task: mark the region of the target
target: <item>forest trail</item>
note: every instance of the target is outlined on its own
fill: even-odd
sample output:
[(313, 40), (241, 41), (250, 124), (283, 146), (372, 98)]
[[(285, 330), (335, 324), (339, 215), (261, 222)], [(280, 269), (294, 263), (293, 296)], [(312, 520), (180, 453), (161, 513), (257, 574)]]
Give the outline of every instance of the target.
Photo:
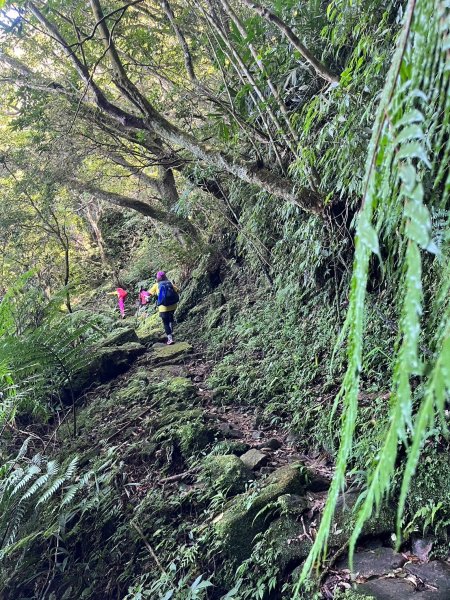
[[(0, 600), (373, 600), (450, 600), (450, 131), (450, 0), (193, 0), (72, 1), (0, 0), (0, 229), (3, 235), (0, 268)], [(143, 298), (166, 277), (181, 291), (176, 305), (175, 346), (165, 345), (158, 309)], [(348, 549), (356, 551), (353, 575), (347, 568)]]
[[(124, 492), (129, 501), (137, 502), (153, 489), (159, 489), (165, 498), (179, 498), (192, 514), (184, 517), (193, 527), (215, 527), (223, 535), (224, 556), (241, 558), (241, 548), (252, 544), (254, 536), (264, 533), (277, 548), (277, 559), (286, 572), (298, 577), (298, 566), (305, 558), (314, 537), (332, 475), (332, 466), (321, 456), (306, 456), (296, 450), (295, 438), (281, 428), (261, 425), (257, 414), (242, 406), (218, 404), (206, 381), (214, 362), (203, 357), (202, 348), (194, 348), (187, 342), (178, 342), (169, 347), (159, 341), (148, 345), (147, 351), (136, 359), (129, 370), (87, 394), (84, 401), (87, 409), (104, 393), (109, 398), (129, 397), (136, 389), (136, 382), (146, 378), (154, 385), (175, 391), (168, 406), (175, 411), (176, 418), (161, 419), (161, 412), (168, 409), (159, 402), (139, 403), (139, 409), (124, 414), (120, 409), (109, 413), (106, 419), (110, 432), (105, 441), (122, 451)], [(393, 526), (394, 513), (370, 521), (355, 555), (354, 576), (350, 573), (345, 555), (349, 530), (352, 526), (351, 509), (358, 494), (352, 488), (344, 494), (334, 525), (330, 543), (333, 553), (322, 578), (322, 598), (333, 599), (337, 591), (348, 589), (356, 582), (360, 596), (382, 600), (447, 600), (450, 596), (450, 567), (447, 562), (429, 561), (426, 541), (418, 540), (410, 552), (396, 553), (390, 546), (390, 532)], [(201, 461), (189, 458), (179, 434), (180, 420), (189, 419), (196, 410), (195, 421), (204, 423), (209, 436), (204, 446), (191, 439), (190, 444), (198, 451), (202, 446), (206, 455), (213, 446), (224, 449), (210, 456), (216, 465), (208, 473)], [(197, 513), (198, 494), (205, 489), (205, 481), (212, 485), (214, 479), (228, 478), (231, 493), (221, 512), (212, 512), (204, 523), (205, 516)], [(253, 501), (258, 510), (258, 514), (250, 507), (244, 510), (238, 509), (238, 502), (248, 494), (239, 478), (245, 472), (248, 478), (257, 480), (257, 494)], [(151, 439), (162, 439), (163, 443), (151, 449), (141, 465), (132, 454), (148, 445), (149, 427), (157, 432)], [(158, 435), (168, 423), (173, 423), (174, 431), (167, 435)], [(259, 512), (267, 510), (263, 524), (257, 522)], [(205, 431), (201, 428), (195, 433), (201, 437)], [(232, 469), (224, 462), (232, 459)], [(243, 469), (236, 474), (236, 463)], [(170, 451), (164, 444), (170, 440)], [(268, 508), (278, 503), (278, 509)], [(95, 420), (95, 411), (89, 417)]]
[[(213, 361), (205, 358), (201, 348), (197, 348), (178, 342), (168, 348), (162, 340), (153, 344), (144, 355), (137, 358), (130, 370), (114, 379), (109, 384), (111, 393), (122, 388), (140, 369), (164, 369), (162, 382), (172, 378), (185, 378), (194, 384), (196, 397), (192, 405), (201, 406), (204, 416), (216, 432), (218, 439), (238, 442), (249, 450), (257, 452), (260, 459), (255, 469), (262, 475), (267, 475), (277, 468), (300, 461), (317, 474), (331, 481), (332, 476), (332, 467), (326, 457), (318, 455), (310, 456), (296, 450), (296, 436), (289, 433), (285, 427), (268, 426), (261, 423), (258, 410), (252, 411), (248, 407), (235, 404), (223, 405), (214, 400), (214, 394), (208, 387), (207, 378), (213, 366)], [(161, 340), (165, 339), (161, 332)], [(155, 364), (155, 354), (158, 359)]]

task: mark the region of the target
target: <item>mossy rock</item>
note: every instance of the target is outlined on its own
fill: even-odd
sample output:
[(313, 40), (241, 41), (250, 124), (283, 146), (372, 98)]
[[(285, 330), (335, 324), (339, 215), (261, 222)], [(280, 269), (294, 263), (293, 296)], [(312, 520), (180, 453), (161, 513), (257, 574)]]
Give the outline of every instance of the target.
[(105, 339), (102, 343), (102, 347), (115, 346), (121, 346), (124, 344), (131, 342), (135, 343), (139, 343), (139, 339), (134, 328), (131, 327), (117, 329), (108, 336)]
[(211, 308), (216, 309), (223, 306), (226, 302), (226, 299), (224, 295), (221, 291), (217, 291), (212, 293), (208, 296), (208, 302), (211, 307)]
[[(409, 513), (412, 517), (425, 506), (436, 505), (441, 504), (441, 508), (436, 515), (436, 522), (441, 515), (446, 515), (450, 514), (450, 455), (446, 452), (438, 452), (434, 448), (423, 453), (417, 467), (415, 475), (411, 483), (410, 491), (407, 497), (406, 506)], [(425, 519), (430, 515), (424, 515), (423, 520), (417, 519), (416, 524), (420, 529), (425, 523)]]
[(276, 551), (277, 561), (283, 571), (291, 568), (301, 563), (308, 555), (312, 546), (311, 540), (304, 536), (304, 532), (303, 525), (293, 517), (288, 515), (285, 515), (272, 522), (265, 536), (265, 538), (272, 548)]
[(202, 450), (214, 440), (214, 431), (209, 428), (204, 421), (204, 415), (202, 410), (198, 409), (179, 410), (172, 404), (170, 408), (162, 411), (158, 421), (152, 423), (154, 433), (151, 439), (156, 442), (171, 442), (175, 444), (180, 451), (182, 456), (186, 458)]
[(190, 379), (186, 377), (175, 377), (168, 380), (164, 383), (166, 393), (174, 397), (178, 400), (184, 400), (192, 399), (196, 394), (196, 389), (194, 385)]
[(197, 305), (190, 309), (189, 314), (190, 318), (206, 314), (210, 308), (210, 306), (205, 302), (202, 303)]
[(222, 322), (223, 316), (226, 312), (226, 306), (221, 306), (211, 309), (207, 314), (205, 320), (205, 324), (208, 329), (213, 329), (217, 327)]
[(212, 442), (214, 438), (214, 432), (204, 424), (203, 420), (197, 419), (199, 420), (190, 421), (180, 427), (178, 430), (177, 436), (183, 457), (186, 458), (202, 450)]
[(224, 455), (211, 456), (206, 459), (203, 466), (202, 477), (213, 489), (224, 492), (229, 495), (234, 495), (243, 492), (247, 483), (254, 478), (252, 473), (243, 463), (238, 457), (233, 454)]
[(284, 494), (278, 498), (277, 503), (277, 507), (279, 511), (282, 515), (289, 515), (289, 516), (297, 519), (307, 510), (309, 509), (309, 505), (308, 500), (306, 496), (300, 496), (296, 494)]
[[(89, 385), (96, 382), (103, 383), (126, 371), (138, 356), (142, 355), (146, 350), (145, 346), (134, 342), (130, 342), (121, 346), (109, 346), (100, 348), (95, 354), (91, 362), (79, 370), (72, 378), (72, 389), (75, 396), (79, 396), (84, 390)], [(62, 391), (62, 395), (64, 399), (70, 400), (71, 389), (67, 388)]]
[(128, 404), (136, 402), (141, 402), (149, 397), (149, 386), (147, 381), (139, 377), (135, 376), (128, 381), (126, 385), (115, 392), (114, 395), (115, 399), (120, 403), (124, 404)]
[(159, 344), (155, 344), (152, 348), (152, 358), (153, 362), (157, 363), (166, 362), (168, 363), (174, 361), (175, 359), (179, 359), (192, 352), (192, 346), (187, 342), (178, 342), (171, 345)]
[[(359, 492), (348, 492), (339, 497), (337, 502), (334, 517), (334, 521), (330, 533), (328, 543), (329, 547), (340, 547), (347, 542), (354, 530), (356, 519), (356, 515), (354, 509), (359, 496)], [(396, 508), (393, 502), (384, 505), (377, 516), (376, 512), (370, 519), (365, 522), (359, 538), (370, 537), (388, 536), (395, 530)]]
[(237, 456), (240, 456), (249, 450), (250, 446), (245, 442), (230, 440), (224, 440), (217, 443), (214, 447), (211, 453), (211, 456), (214, 455), (233, 454)]
[(223, 513), (214, 520), (215, 531), (222, 540), (225, 551), (231, 559), (241, 562), (250, 556), (255, 535), (266, 530), (270, 524), (267, 513), (262, 510), (285, 494), (302, 494), (305, 490), (307, 482), (304, 472), (299, 463), (282, 467), (273, 472), (263, 483), (263, 488), (257, 491), (251, 490), (234, 498), (226, 508)]
[(188, 373), (186, 368), (182, 365), (168, 364), (170, 365), (164, 365), (153, 368), (147, 371), (147, 376), (150, 382), (155, 383), (161, 383), (166, 382), (174, 378), (186, 378)]
[(162, 322), (159, 313), (155, 313), (150, 316), (142, 320), (136, 330), (137, 337), (139, 338), (140, 342), (146, 344), (150, 344), (161, 341), (164, 337), (164, 332)]

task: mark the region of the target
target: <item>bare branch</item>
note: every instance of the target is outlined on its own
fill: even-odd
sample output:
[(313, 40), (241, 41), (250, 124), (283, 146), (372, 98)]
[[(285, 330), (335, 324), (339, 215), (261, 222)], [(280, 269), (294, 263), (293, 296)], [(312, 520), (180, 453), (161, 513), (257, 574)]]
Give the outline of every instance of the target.
[(182, 49), (183, 53), (186, 70), (191, 81), (196, 82), (197, 80), (190, 51), (184, 35), (177, 23), (172, 9), (168, 1), (169, 0), (161, 0), (161, 4), (162, 8), (168, 19), (172, 27)]
[(242, 0), (244, 4), (254, 11), (267, 21), (275, 25), (303, 57), (314, 69), (317, 74), (327, 81), (334, 83), (339, 83), (339, 77), (333, 73), (307, 49), (289, 26), (276, 15), (268, 9), (260, 5), (253, 0)]

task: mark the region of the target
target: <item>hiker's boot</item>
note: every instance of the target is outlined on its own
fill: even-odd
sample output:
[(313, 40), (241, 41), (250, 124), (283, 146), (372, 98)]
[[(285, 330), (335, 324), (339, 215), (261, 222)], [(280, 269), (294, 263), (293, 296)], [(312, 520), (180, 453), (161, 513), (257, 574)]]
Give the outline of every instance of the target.
[(174, 343), (173, 338), (174, 337), (170, 334), (166, 337), (168, 338), (167, 341), (167, 345), (170, 345)]

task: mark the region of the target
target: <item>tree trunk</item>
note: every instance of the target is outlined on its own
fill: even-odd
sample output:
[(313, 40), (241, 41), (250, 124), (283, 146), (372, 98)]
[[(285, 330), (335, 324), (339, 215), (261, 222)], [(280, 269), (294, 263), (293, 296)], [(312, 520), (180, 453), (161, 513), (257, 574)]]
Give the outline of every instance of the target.
[[(114, 72), (116, 87), (142, 112), (143, 118), (135, 116), (112, 104), (94, 81), (87, 69), (75, 55), (56, 27), (37, 8), (31, 1), (27, 5), (31, 11), (52, 38), (62, 45), (67, 57), (73, 64), (78, 74), (87, 86), (92, 90), (97, 106), (125, 126), (130, 128), (146, 130), (160, 137), (165, 141), (185, 149), (198, 159), (215, 168), (223, 170), (247, 183), (254, 185), (288, 202), (295, 204), (306, 211), (318, 214), (323, 212), (322, 200), (318, 194), (307, 188), (296, 188), (292, 181), (266, 169), (259, 169), (254, 165), (241, 160), (237, 160), (198, 141), (194, 136), (179, 129), (154, 109), (147, 99), (142, 96), (138, 89), (128, 78), (120, 61), (98, 0), (90, 0), (103, 42)], [(146, 209), (146, 205), (131, 198), (131, 203), (141, 208), (141, 212)]]
[[(99, 214), (94, 215), (91, 209), (90, 203), (86, 203), (88, 204), (84, 207), (84, 213), (93, 233), (95, 240), (99, 250), (101, 262), (103, 267), (107, 269), (108, 265), (102, 233), (98, 224), (99, 222)], [(100, 206), (99, 202), (97, 206)]]
[(61, 183), (70, 183), (70, 186), (80, 192), (89, 194), (99, 199), (123, 208), (135, 210), (140, 213), (179, 231), (188, 236), (193, 242), (199, 242), (199, 235), (197, 230), (190, 221), (174, 213), (161, 210), (152, 206), (148, 203), (138, 199), (101, 189), (73, 178), (69, 178), (68, 180)]

